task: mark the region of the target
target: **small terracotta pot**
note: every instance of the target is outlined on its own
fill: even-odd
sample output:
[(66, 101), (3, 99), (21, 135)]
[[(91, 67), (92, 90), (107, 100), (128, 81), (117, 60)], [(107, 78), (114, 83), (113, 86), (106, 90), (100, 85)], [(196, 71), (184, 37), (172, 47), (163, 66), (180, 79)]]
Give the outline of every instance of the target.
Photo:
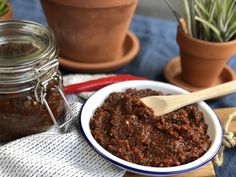
[(183, 31), (178, 27), (177, 34), (177, 43), (179, 44), (182, 72), (182, 79), (192, 85), (197, 86), (204, 86), (202, 87), (209, 86), (214, 85), (214, 84), (220, 75), (227, 61), (236, 51), (236, 40), (221, 43), (215, 42), (209, 42), (201, 40), (196, 39), (189, 36), (182, 32)]
[(0, 20), (7, 20), (12, 19), (12, 8), (10, 4), (11, 3), (8, 3), (6, 4), (9, 9), (9, 11), (5, 14), (2, 16), (0, 16)]
[(130, 22), (137, 4), (137, 0), (65, 0), (40, 0), (49, 25), (55, 34), (59, 44), (60, 56), (72, 60), (83, 63), (98, 63), (110, 61), (119, 58), (122, 54), (122, 46), (125, 39)]

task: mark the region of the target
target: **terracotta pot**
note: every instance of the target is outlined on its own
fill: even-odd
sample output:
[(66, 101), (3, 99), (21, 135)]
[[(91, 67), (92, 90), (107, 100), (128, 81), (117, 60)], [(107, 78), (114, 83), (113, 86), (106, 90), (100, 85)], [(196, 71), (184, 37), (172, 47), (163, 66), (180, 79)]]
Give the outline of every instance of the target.
[(97, 63), (110, 61), (119, 58), (122, 54), (122, 46), (125, 39), (130, 22), (137, 4), (137, 0), (63, 0), (40, 0), (49, 25), (55, 34), (59, 44), (60, 54), (62, 57), (82, 63)]
[(9, 11), (5, 14), (2, 16), (0, 16), (0, 20), (7, 20), (12, 19), (12, 8), (10, 4), (11, 3), (8, 3), (6, 4), (9, 9)]
[(202, 87), (209, 86), (214, 85), (214, 84), (220, 75), (227, 61), (236, 51), (236, 40), (221, 43), (215, 42), (209, 42), (201, 40), (196, 39), (189, 36), (184, 33), (178, 27), (177, 36), (177, 43), (179, 44), (182, 72), (182, 79), (192, 85), (197, 86), (204, 86)]

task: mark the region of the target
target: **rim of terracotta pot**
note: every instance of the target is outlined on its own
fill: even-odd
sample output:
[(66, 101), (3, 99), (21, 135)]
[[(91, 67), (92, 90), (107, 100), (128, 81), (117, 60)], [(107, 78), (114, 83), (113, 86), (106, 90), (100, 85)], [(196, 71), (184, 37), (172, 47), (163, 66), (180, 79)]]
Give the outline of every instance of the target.
[(190, 41), (197, 42), (195, 43), (200, 43), (201, 45), (216, 46), (220, 46), (225, 45), (223, 46), (231, 45), (235, 43), (236, 45), (236, 39), (230, 41), (224, 42), (211, 42), (207, 41), (192, 37), (185, 33), (178, 27), (177, 31), (178, 31), (179, 34)]
[(182, 51), (185, 51), (190, 54), (197, 56), (199, 56), (210, 59), (218, 59), (227, 58), (231, 57), (235, 52), (236, 54), (236, 39), (226, 42), (211, 42), (202, 40), (192, 37), (185, 33), (180, 29), (178, 27), (177, 32), (177, 37), (176, 39), (178, 44)]
[[(137, 3), (138, 0), (50, 0), (50, 1), (55, 3), (67, 6), (70, 6), (84, 8), (107, 8), (123, 6), (130, 5), (134, 3)], [(49, 1), (49, 0), (45, 0), (45, 1)]]
[(0, 15), (0, 20), (8, 20), (12, 18), (12, 8), (10, 3), (8, 3), (6, 4), (9, 10), (7, 13), (1, 16)]

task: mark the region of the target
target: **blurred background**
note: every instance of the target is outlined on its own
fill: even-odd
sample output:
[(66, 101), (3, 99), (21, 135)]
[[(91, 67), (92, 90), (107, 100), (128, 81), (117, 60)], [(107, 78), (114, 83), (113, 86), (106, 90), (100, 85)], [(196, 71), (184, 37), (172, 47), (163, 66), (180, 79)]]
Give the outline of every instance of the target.
[[(139, 0), (138, 6), (135, 13), (148, 16), (152, 16), (160, 18), (167, 19), (175, 20), (173, 15), (168, 8), (165, 2), (165, 0)], [(173, 5), (175, 9), (180, 9), (181, 0), (169, 0)]]

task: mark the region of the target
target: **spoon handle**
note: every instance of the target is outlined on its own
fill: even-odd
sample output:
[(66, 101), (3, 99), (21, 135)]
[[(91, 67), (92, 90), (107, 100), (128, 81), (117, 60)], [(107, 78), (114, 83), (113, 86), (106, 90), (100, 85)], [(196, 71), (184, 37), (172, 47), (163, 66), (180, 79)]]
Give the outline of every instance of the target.
[(196, 102), (204, 100), (208, 100), (209, 99), (218, 97), (229, 94), (235, 92), (236, 92), (236, 81), (230, 81), (232, 82), (227, 82), (227, 83), (212, 87), (195, 92), (187, 94), (186, 93), (186, 98), (188, 98), (190, 102)]
[(177, 95), (159, 96), (153, 96), (145, 97), (141, 99), (145, 105), (153, 109), (156, 115), (159, 116), (170, 112), (185, 106), (191, 104), (201, 101), (226, 95), (231, 93), (236, 92), (236, 81), (232, 81), (227, 83), (216, 86), (202, 90), (196, 92), (184, 94)]

